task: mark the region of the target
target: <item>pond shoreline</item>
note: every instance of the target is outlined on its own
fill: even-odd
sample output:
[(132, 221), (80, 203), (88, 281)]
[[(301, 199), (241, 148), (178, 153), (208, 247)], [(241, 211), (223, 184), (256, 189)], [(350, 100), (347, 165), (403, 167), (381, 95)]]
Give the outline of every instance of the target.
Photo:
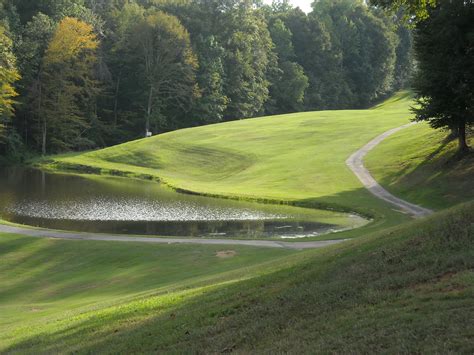
[(337, 244), (347, 241), (347, 239), (324, 240), (318, 241), (296, 242), (290, 242), (270, 240), (250, 240), (228, 239), (185, 238), (166, 238), (154, 237), (132, 236), (127, 236), (112, 234), (90, 233), (75, 232), (57, 231), (45, 229), (26, 228), (13, 225), (0, 224), (0, 232), (3, 233), (17, 234), (37, 238), (42, 238), (68, 240), (81, 240), (98, 241), (117, 242), (140, 243), (163, 244), (188, 244), (211, 245), (234, 245), (273, 248), (283, 248), (295, 250), (315, 249)]
[(318, 241), (332, 239), (345, 239), (339, 233), (354, 230), (371, 223), (358, 215), (305, 207), (292, 203), (283, 203), (275, 204), (239, 199), (223, 199), (195, 194), (182, 193), (151, 181), (143, 183), (133, 179), (106, 175), (67, 173), (55, 171), (24, 168), (19, 168), (3, 171), (1, 177), (3, 186), (0, 190), (0, 195), (4, 201), (0, 208), (4, 220), (22, 226), (41, 228), (54, 231), (65, 231), (87, 233), (99, 233), (119, 235), (136, 235), (146, 237), (252, 240), (266, 240), (294, 242), (307, 241)]

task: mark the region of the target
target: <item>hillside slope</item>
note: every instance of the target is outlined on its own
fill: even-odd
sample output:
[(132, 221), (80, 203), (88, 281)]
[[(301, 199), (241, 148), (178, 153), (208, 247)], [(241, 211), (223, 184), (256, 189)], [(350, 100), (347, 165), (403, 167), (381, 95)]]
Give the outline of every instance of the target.
[(238, 121), (171, 132), (148, 139), (144, 139), (93, 152), (55, 157), (49, 160), (49, 167), (62, 169), (70, 168), (82, 171), (121, 174), (142, 177), (158, 177), (174, 187), (200, 193), (251, 198), (285, 200), (304, 200), (314, 206), (337, 207), (387, 216), (397, 222), (404, 220), (403, 216), (393, 211), (391, 207), (375, 198), (364, 189), (345, 164), (347, 157), (375, 136), (389, 129), (409, 122), (410, 116), (409, 110), (410, 96), (404, 92), (376, 107), (369, 110), (308, 112)]
[[(239, 246), (155, 245), (140, 243), (125, 243), (69, 240), (43, 239), (0, 233), (0, 354), (7, 347), (42, 331), (43, 326), (60, 328), (85, 319), (81, 314), (98, 315), (103, 309), (127, 303), (131, 300), (149, 300), (157, 297), (162, 301), (169, 292), (174, 299), (187, 289), (197, 292), (208, 287), (256, 276), (282, 268), (301, 259), (297, 252), (285, 249), (243, 247)], [(100, 323), (101, 328), (107, 324)]]
[[(369, 352), (470, 352), (474, 351), (472, 321), (474, 314), (474, 204), (470, 203), (394, 229), (322, 250), (297, 254), (292, 262), (273, 263), (273, 268), (249, 269), (246, 276), (228, 277), (205, 287), (187, 287), (162, 293), (148, 294), (108, 307), (66, 314), (14, 332), (4, 350), (35, 353), (67, 352), (90, 353), (196, 352), (200, 353), (237, 352), (322, 352), (326, 353)], [(136, 276), (146, 278), (146, 272)]]
[[(455, 157), (457, 146), (457, 140), (447, 140), (447, 131), (433, 130), (426, 124), (418, 124), (402, 131), (387, 139), (366, 156), (365, 164), (380, 184), (396, 195), (415, 203), (431, 208), (440, 209), (474, 199), (474, 155), (472, 154), (460, 160)], [(470, 137), (470, 145), (474, 146), (474, 137)]]
[[(410, 97), (400, 94), (370, 110), (315, 112), (248, 120), (178, 131), (94, 152), (49, 158), (46, 163), (50, 168), (161, 179), (178, 188), (204, 193), (250, 198), (298, 201), (309, 206), (335, 206), (369, 212), (379, 217), (377, 222), (355, 231), (360, 238), (324, 249), (300, 252), (232, 247), (229, 251), (218, 247), (125, 245), (108, 242), (39, 240), (3, 234), (0, 240), (0, 282), (6, 286), (0, 292), (0, 312), (6, 316), (0, 324), (0, 352), (42, 353), (73, 352), (85, 353), (218, 352), (473, 352), (471, 320), (474, 316), (474, 201), (436, 214), (429, 218), (405, 223), (409, 219), (368, 193), (344, 164), (348, 156), (378, 134), (409, 121)], [(419, 166), (421, 170), (440, 168), (443, 172), (431, 175), (425, 186), (440, 196), (451, 190), (454, 197), (433, 206), (441, 209), (470, 197), (460, 189), (452, 189), (447, 183), (465, 180), (473, 170), (462, 168), (467, 173), (443, 178), (444, 166), (435, 160), (420, 164), (420, 159), (432, 149), (421, 149), (416, 137), (425, 137), (423, 148), (440, 132), (427, 131), (420, 136), (420, 125), (396, 135), (366, 159), (374, 174), (385, 185), (395, 177), (394, 191), (411, 197), (425, 196), (421, 201), (430, 204), (441, 200), (423, 195), (424, 183), (396, 190), (401, 177), (414, 182), (412, 170)], [(410, 168), (397, 175), (397, 164), (405, 157)], [(451, 150), (442, 148), (440, 156), (447, 160)]]

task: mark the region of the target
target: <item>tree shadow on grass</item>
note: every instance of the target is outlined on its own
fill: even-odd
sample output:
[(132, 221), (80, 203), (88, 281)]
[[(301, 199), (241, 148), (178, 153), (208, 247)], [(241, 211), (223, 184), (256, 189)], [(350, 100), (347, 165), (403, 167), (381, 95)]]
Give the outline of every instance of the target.
[(392, 193), (397, 194), (405, 195), (410, 202), (424, 205), (429, 208), (445, 208), (453, 205), (457, 203), (468, 201), (474, 198), (474, 155), (467, 156), (460, 160), (456, 156), (456, 148), (452, 138), (448, 137), (439, 143), (420, 163), (415, 166), (406, 166), (395, 175), (389, 176), (381, 181), (381, 184), (387, 187)]

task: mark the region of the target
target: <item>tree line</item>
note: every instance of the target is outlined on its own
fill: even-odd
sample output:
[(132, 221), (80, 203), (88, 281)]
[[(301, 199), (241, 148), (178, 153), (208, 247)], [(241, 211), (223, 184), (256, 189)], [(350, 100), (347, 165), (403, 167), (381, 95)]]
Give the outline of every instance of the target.
[(180, 128), (264, 115), (307, 110), (366, 107), (406, 84), (412, 67), (412, 40), (410, 30), (400, 24), (398, 15), (388, 15), (375, 7), (368, 6), (361, 0), (322, 0), (315, 2), (311, 13), (306, 14), (283, 0), (276, 1), (270, 6), (248, 0), (0, 0), (0, 120), (1, 150), (10, 155), (20, 154), (25, 148), (43, 154), (107, 146), (143, 136), (150, 132), (159, 133)]

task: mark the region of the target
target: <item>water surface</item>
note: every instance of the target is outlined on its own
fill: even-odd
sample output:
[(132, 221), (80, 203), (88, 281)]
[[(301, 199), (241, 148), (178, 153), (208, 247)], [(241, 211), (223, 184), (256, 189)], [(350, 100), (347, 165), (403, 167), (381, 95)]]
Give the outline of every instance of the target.
[(180, 194), (157, 183), (138, 180), (113, 177), (85, 176), (66, 174), (53, 174), (34, 169), (12, 168), (3, 168), (0, 172), (0, 217), (11, 222), (55, 229), (90, 232), (155, 235), (167, 236), (269, 238), (267, 237), (294, 238), (309, 237), (360, 226), (368, 222), (356, 215), (278, 205), (271, 205)]

